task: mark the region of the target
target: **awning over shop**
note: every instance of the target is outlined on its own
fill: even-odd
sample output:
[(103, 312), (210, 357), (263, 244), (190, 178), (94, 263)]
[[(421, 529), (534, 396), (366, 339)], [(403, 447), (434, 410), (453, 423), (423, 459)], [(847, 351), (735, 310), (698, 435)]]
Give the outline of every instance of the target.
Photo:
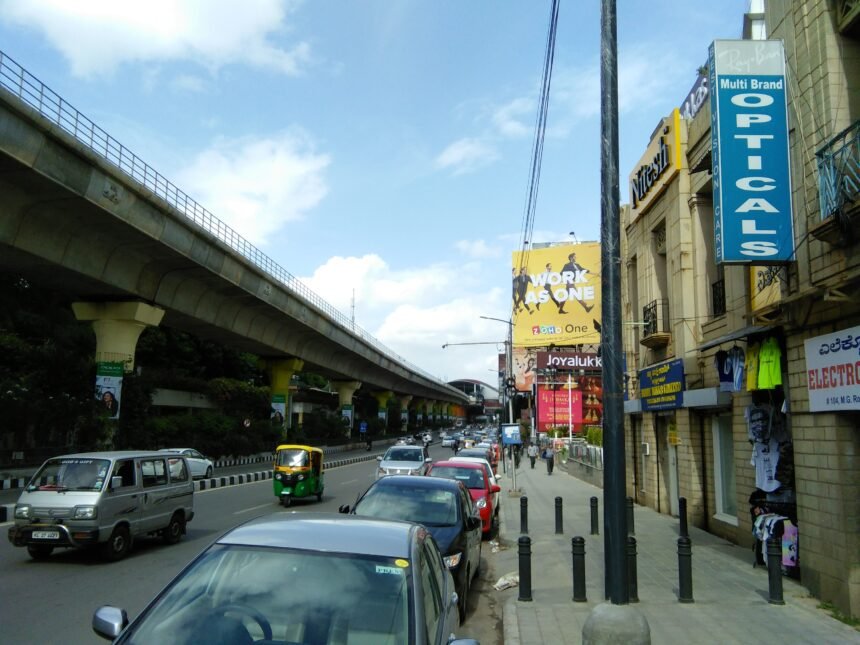
[(777, 327), (776, 325), (764, 326), (750, 325), (701, 344), (698, 348), (700, 352), (729, 342), (747, 338), (748, 336), (762, 334), (771, 331)]

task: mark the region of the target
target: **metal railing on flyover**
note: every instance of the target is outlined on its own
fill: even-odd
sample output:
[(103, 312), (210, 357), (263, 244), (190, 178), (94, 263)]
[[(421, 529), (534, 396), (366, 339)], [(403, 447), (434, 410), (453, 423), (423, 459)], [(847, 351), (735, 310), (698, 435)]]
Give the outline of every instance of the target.
[(392, 351), (311, 290), (307, 286), (142, 160), (7, 55), (0, 50), (0, 85), (110, 164), (166, 202), (184, 216), (217, 238), (227, 246), (291, 291), (311, 304), (345, 330), (362, 339), (377, 350), (416, 373), (447, 387), (445, 383)]

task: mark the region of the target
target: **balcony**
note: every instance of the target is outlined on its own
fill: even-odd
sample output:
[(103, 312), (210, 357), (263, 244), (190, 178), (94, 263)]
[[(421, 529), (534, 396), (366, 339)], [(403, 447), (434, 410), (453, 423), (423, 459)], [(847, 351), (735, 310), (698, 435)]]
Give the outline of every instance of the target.
[(726, 311), (725, 279), (721, 279), (711, 284), (711, 292), (712, 314), (714, 318), (724, 315)]
[(668, 302), (663, 299), (655, 300), (643, 307), (643, 336), (639, 343), (652, 349), (664, 347), (671, 341), (671, 334), (669, 326)]
[(819, 181), (819, 198), (822, 221), (810, 230), (811, 236), (835, 246), (848, 246), (856, 241), (856, 230), (860, 220), (860, 120), (851, 126), (840, 133), (816, 153)]
[(860, 32), (860, 0), (837, 0), (836, 4), (837, 14), (837, 23), (840, 33), (844, 35), (858, 35)]

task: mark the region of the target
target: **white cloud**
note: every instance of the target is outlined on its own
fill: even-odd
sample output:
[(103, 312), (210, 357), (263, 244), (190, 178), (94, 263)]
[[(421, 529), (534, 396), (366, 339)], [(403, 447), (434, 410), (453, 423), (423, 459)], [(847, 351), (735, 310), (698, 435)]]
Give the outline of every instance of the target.
[(480, 259), (483, 258), (492, 258), (500, 256), (500, 248), (488, 246), (485, 240), (476, 240), (472, 241), (466, 240), (459, 240), (454, 243), (455, 248), (468, 257)]
[(186, 75), (178, 75), (171, 82), (171, 86), (176, 90), (183, 92), (198, 93), (205, 91), (207, 87), (206, 81), (202, 78), (198, 76)]
[(289, 75), (299, 74), (310, 59), (310, 46), (305, 42), (296, 42), (289, 50), (276, 46), (271, 40), (273, 35), (284, 30), (286, 16), (297, 2), (277, 0), (243, 0), (240, 7), (232, 0), (66, 0), (0, 0), (0, 20), (36, 30), (68, 59), (74, 76), (91, 77), (112, 72), (121, 65), (132, 62), (163, 62), (173, 60), (190, 60), (214, 70), (227, 64), (240, 63), (274, 70)]
[(517, 138), (530, 135), (533, 131), (533, 124), (535, 117), (535, 101), (530, 98), (517, 98), (498, 108), (492, 114), (492, 121), (502, 136)]
[(472, 138), (463, 138), (449, 145), (436, 159), (435, 164), (438, 169), (452, 169), (455, 175), (463, 174), (474, 171), (491, 163), (499, 158), (498, 152), (490, 145), (478, 139)]
[(200, 153), (189, 167), (179, 172), (176, 183), (191, 196), (252, 243), (262, 245), (270, 234), (277, 230), (286, 222), (298, 219), (320, 202), (328, 192), (323, 173), (330, 162), (329, 156), (316, 153), (306, 135), (298, 131), (289, 131), (266, 138), (219, 139), (208, 149)]
[(392, 306), (410, 303), (423, 303), (436, 300), (457, 292), (461, 272), (447, 265), (438, 265), (394, 271), (379, 255), (369, 254), (361, 257), (332, 257), (314, 271), (312, 276), (300, 279), (313, 291), (343, 313), (350, 311), (354, 294), (357, 313), (355, 318), (362, 321), (360, 326), (373, 326)]

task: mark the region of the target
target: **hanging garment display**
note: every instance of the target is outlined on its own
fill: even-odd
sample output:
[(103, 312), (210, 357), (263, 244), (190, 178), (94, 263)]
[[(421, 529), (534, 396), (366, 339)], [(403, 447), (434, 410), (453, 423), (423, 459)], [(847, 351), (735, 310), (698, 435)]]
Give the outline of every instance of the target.
[(744, 387), (745, 371), (745, 353), (741, 347), (735, 345), (728, 353), (728, 360), (731, 361), (733, 374), (732, 391), (737, 392), (743, 391)]
[(716, 352), (714, 362), (718, 374), (720, 391), (730, 392), (733, 390), (734, 376), (733, 364), (729, 358), (729, 352), (722, 350)]
[(754, 391), (758, 389), (759, 354), (760, 346), (758, 343), (753, 343), (748, 346), (746, 354), (746, 389), (749, 391)]
[(757, 385), (758, 389), (773, 389), (782, 384), (781, 361), (781, 351), (778, 340), (774, 337), (770, 337), (764, 341), (759, 352)]

